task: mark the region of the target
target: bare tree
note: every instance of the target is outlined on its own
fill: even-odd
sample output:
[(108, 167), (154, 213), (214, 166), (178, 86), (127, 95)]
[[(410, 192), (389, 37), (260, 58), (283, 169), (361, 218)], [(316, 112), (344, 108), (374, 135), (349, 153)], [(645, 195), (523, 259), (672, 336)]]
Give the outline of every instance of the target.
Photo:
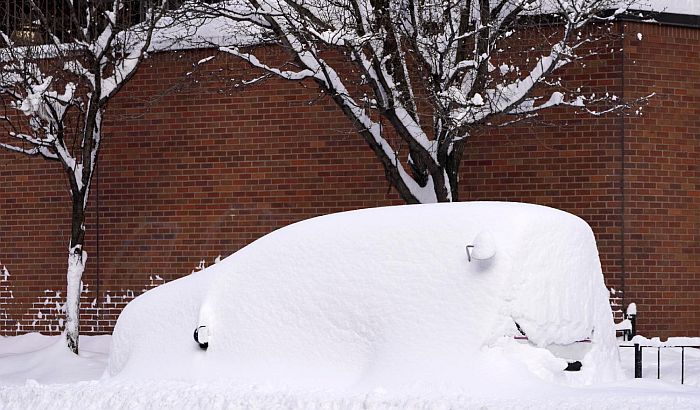
[[(312, 80), (339, 106), (380, 160), (390, 183), (407, 203), (458, 201), (459, 169), (467, 137), (477, 129), (495, 123), (505, 124), (532, 116), (540, 110), (559, 105), (571, 105), (596, 114), (624, 108), (613, 96), (598, 98), (565, 91), (551, 75), (574, 62), (592, 54), (591, 44), (609, 34), (605, 24), (627, 9), (614, 0), (235, 0), (209, 6), (199, 1), (190, 8), (220, 20), (225, 17), (230, 24), (252, 28), (251, 33), (283, 46), (291, 57), (282, 63), (267, 60), (256, 48), (220, 47), (224, 51), (237, 56), (272, 75), (292, 81)], [(546, 84), (547, 92), (538, 91), (539, 84)], [(596, 23), (600, 31), (587, 30)]]
[(167, 10), (168, 0), (144, 2), (128, 0), (95, 1), (87, 0), (52, 1), (25, 0), (5, 3), (9, 23), (0, 27), (0, 130), (0, 147), (12, 152), (59, 162), (62, 166), (69, 186), (72, 209), (71, 228), (68, 253), (65, 335), (68, 347), (78, 354), (79, 340), (79, 297), (87, 256), (85, 249), (85, 215), (92, 180), (99, 156), (102, 139), (102, 125), (107, 104), (132, 77), (147, 54), (156, 25)]

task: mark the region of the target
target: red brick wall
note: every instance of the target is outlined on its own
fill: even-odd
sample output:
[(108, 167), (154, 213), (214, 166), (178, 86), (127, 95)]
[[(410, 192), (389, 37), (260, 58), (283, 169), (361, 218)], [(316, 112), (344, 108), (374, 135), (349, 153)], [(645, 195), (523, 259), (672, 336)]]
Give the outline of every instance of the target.
[[(629, 299), (637, 302), (644, 332), (651, 335), (666, 334), (696, 336), (700, 335), (700, 29), (684, 28), (644, 24), (629, 24), (627, 32), (624, 80), (627, 95), (631, 98), (657, 92), (641, 118), (630, 118), (625, 121), (626, 174), (626, 246), (627, 295)], [(638, 40), (637, 33), (642, 33), (642, 41)]]
[[(225, 256), (273, 229), (317, 215), (357, 208), (401, 203), (396, 195), (389, 191), (378, 161), (331, 102), (319, 97), (313, 85), (270, 81), (242, 89), (228, 86), (212, 73), (231, 68), (242, 77), (253, 76), (244, 65), (230, 58), (218, 57), (202, 72), (183, 78), (195, 62), (214, 53), (206, 51), (154, 55), (109, 108), (105, 142), (88, 214), (88, 267), (84, 297), (83, 332), (109, 332), (122, 306), (144, 290), (188, 273), (203, 260), (209, 265), (219, 255)], [(598, 118), (563, 108), (548, 112), (536, 121), (473, 135), (468, 144), (461, 175), (461, 200), (511, 200), (539, 203), (567, 210), (586, 219), (595, 231), (608, 286), (626, 290), (625, 300), (639, 303), (641, 331), (649, 335), (697, 335), (699, 277), (692, 270), (697, 268), (698, 168), (697, 103), (700, 74), (695, 66), (694, 85), (673, 81), (669, 54), (697, 52), (697, 30), (663, 29), (646, 25), (631, 28), (624, 60), (620, 52), (589, 60), (585, 69), (572, 67), (564, 76), (572, 87), (581, 84), (587, 93), (607, 91), (629, 98), (656, 90), (660, 92), (640, 120), (613, 115)], [(0, 334), (22, 331), (57, 331), (56, 291), (63, 293), (68, 219), (68, 195), (59, 168), (44, 161), (0, 154), (0, 264), (8, 267), (11, 277), (0, 285)], [(623, 206), (625, 219), (625, 258), (622, 252)], [(658, 82), (657, 70), (665, 70), (669, 80)], [(666, 45), (661, 29), (675, 33)], [(96, 239), (98, 224), (95, 211), (99, 204), (99, 252)], [(644, 31), (645, 41), (636, 42), (636, 30)], [(623, 202), (622, 165), (626, 165)], [(610, 48), (621, 49), (622, 42), (613, 42)], [(622, 136), (627, 154), (623, 161)], [(681, 99), (670, 96), (685, 92)]]

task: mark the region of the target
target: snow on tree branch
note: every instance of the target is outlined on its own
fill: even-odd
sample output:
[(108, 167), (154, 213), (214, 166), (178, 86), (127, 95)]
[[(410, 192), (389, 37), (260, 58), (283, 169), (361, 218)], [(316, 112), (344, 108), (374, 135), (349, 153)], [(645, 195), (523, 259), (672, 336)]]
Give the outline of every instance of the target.
[(84, 220), (90, 189), (102, 141), (102, 123), (108, 101), (134, 76), (139, 65), (147, 56), (155, 30), (169, 11), (167, 0), (148, 1), (149, 8), (139, 15), (134, 15), (133, 10), (139, 10), (140, 1), (122, 0), (78, 2), (60, 6), (56, 15), (48, 16), (40, 3), (30, 0), (25, 3), (27, 20), (12, 20), (8, 27), (16, 29), (12, 32), (0, 32), (0, 107), (3, 111), (0, 121), (0, 147), (14, 153), (61, 161), (70, 191), (72, 206), (71, 234), (68, 249), (66, 336), (68, 347), (77, 353), (79, 320), (78, 303), (80, 282), (87, 258), (84, 248), (85, 230)]
[[(244, 24), (256, 27), (261, 37), (283, 46), (290, 56), (286, 62), (266, 61), (257, 48), (221, 47), (222, 51), (230, 53), (271, 74), (289, 80), (313, 80), (340, 107), (381, 161), (390, 182), (408, 203), (457, 200), (458, 174), (465, 141), (474, 129), (485, 126), (501, 116), (528, 118), (543, 110), (558, 106), (574, 106), (590, 113), (612, 112), (629, 106), (609, 98), (605, 109), (588, 109), (589, 100), (547, 82), (554, 73), (571, 64), (593, 54), (591, 47), (611, 34), (603, 27), (630, 6), (615, 0), (447, 0), (436, 2), (420, 0), (232, 0), (213, 4), (198, 2), (189, 12), (233, 26)], [(549, 96), (541, 96), (541, 90), (548, 90)]]

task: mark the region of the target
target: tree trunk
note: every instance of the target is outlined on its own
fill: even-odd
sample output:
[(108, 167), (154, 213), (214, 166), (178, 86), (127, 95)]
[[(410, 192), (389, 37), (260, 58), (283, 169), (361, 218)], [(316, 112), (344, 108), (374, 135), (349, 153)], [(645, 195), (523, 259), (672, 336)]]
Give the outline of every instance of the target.
[(69, 349), (77, 355), (79, 350), (79, 311), (81, 284), (81, 279), (84, 271), (87, 258), (87, 253), (83, 250), (85, 234), (84, 220), (85, 212), (85, 206), (84, 195), (74, 193), (72, 197), (72, 203), (71, 239), (68, 252), (67, 280), (66, 319), (65, 335)]
[(455, 143), (451, 152), (447, 157), (445, 168), (447, 172), (452, 195), (452, 201), (459, 202), (459, 185), (460, 179), (459, 172), (463, 154), (465, 147), (465, 140), (462, 140)]

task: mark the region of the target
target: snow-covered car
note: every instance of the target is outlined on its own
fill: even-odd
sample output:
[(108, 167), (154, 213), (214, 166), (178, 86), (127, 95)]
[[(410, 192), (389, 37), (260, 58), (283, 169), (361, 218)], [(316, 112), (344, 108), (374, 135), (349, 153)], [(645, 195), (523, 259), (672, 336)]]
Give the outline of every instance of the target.
[[(614, 326), (593, 233), (583, 220), (566, 212), (526, 203), (473, 202), (376, 208), (327, 215), (296, 223), (268, 234), (211, 267), (151, 290), (130, 303), (117, 321), (106, 377), (169, 378), (188, 380), (222, 380), (243, 386), (263, 386), (270, 389), (299, 389), (364, 393), (382, 390), (410, 392), (420, 385), (447, 391), (478, 391), (480, 385), (528, 379), (583, 383), (618, 378), (620, 373)], [(574, 358), (583, 364), (580, 372), (563, 371)], [(195, 328), (202, 347), (192, 339)]]

